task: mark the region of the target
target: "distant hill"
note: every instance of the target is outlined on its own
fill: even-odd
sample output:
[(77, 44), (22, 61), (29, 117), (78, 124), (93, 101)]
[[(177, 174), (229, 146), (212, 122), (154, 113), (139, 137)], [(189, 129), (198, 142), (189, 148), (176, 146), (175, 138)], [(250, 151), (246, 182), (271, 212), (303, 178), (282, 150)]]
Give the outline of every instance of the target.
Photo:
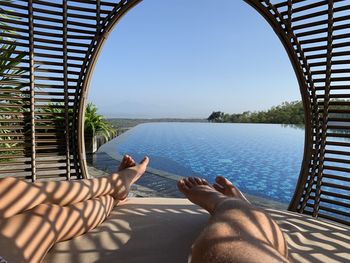
[(214, 111), (207, 119), (208, 121), (215, 122), (243, 123), (264, 123), (287, 124), (304, 124), (304, 112), (303, 105), (301, 101), (293, 101), (291, 102), (284, 102), (278, 106), (274, 106), (269, 109), (265, 111), (254, 111), (256, 112), (247, 111), (242, 113), (234, 114), (225, 113), (220, 111)]
[[(305, 121), (304, 116), (304, 111), (302, 101), (293, 101), (291, 102), (284, 102), (279, 105), (271, 107), (270, 109), (263, 111), (248, 111), (241, 113), (231, 114), (219, 111), (213, 111), (211, 115), (206, 119), (211, 122), (232, 123), (262, 123), (285, 124), (304, 124)], [(344, 124), (340, 120), (342, 119), (347, 120), (350, 116), (349, 112), (350, 108), (350, 100), (336, 99), (330, 100), (329, 110), (334, 112), (329, 113), (328, 117), (339, 119), (335, 122), (339, 125), (348, 125), (345, 120)], [(322, 110), (322, 101), (320, 101), (320, 107)], [(334, 122), (330, 121), (327, 123), (330, 124)]]
[(109, 122), (116, 128), (130, 128), (143, 123), (150, 123), (169, 122), (192, 122), (201, 123), (205, 122), (206, 124), (207, 120), (205, 119), (191, 119), (171, 118), (165, 118), (145, 119), (139, 119), (119, 118), (108, 118), (110, 119), (105, 119)]

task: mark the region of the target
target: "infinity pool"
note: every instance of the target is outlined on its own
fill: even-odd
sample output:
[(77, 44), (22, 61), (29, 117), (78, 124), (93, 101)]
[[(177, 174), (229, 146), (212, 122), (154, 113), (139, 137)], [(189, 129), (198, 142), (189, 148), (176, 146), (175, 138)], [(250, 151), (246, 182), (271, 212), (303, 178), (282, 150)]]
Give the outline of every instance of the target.
[(229, 178), (244, 192), (254, 195), (268, 198), (282, 202), (288, 203), (293, 195), (299, 174), (303, 155), (304, 129), (272, 124), (224, 124), (202, 123), (151, 123), (138, 125), (125, 133), (102, 146), (99, 151), (105, 152), (116, 159), (127, 153), (139, 160), (146, 154), (151, 158), (150, 167), (184, 176), (201, 176), (212, 182), (216, 175), (222, 175)]

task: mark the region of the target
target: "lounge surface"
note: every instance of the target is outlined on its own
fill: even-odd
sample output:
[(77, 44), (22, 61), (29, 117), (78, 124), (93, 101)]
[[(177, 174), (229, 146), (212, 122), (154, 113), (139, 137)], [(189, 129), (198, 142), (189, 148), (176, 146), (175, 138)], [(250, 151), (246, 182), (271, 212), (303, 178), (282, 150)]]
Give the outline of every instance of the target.
[[(1, 148), (0, 178), (12, 176), (33, 181), (66, 179), (71, 180), (88, 178), (84, 141), (85, 104), (88, 98), (87, 94), (93, 71), (105, 41), (122, 17), (142, 0), (24, 0), (16, 1), (0, 0), (1, 18), (0, 32), (3, 72), (0, 76), (0, 126)], [(332, 220), (349, 226), (339, 225), (280, 210), (267, 209), (285, 231), (290, 250), (291, 259), (297, 262), (350, 262), (350, 169), (349, 165), (350, 149), (350, 101), (349, 82), (350, 30), (349, 1), (333, 0), (244, 0), (262, 16), (276, 33), (287, 53), (298, 81), (305, 113), (305, 142), (303, 161), (295, 193), (289, 205), (289, 210)], [(109, 219), (97, 229), (79, 238), (58, 244), (47, 258), (47, 262), (186, 262), (193, 241), (208, 220), (206, 213), (182, 199), (132, 199), (115, 209)], [(285, 182), (281, 176), (281, 186)], [(135, 78), (139, 73), (135, 69)]]
[[(47, 257), (45, 262), (81, 262), (88, 263), (92, 262), (153, 263), (161, 262), (176, 263), (187, 262), (191, 245), (206, 223), (209, 217), (205, 211), (190, 203), (187, 199), (165, 198), (131, 198), (125, 203), (116, 207), (109, 218), (98, 228), (78, 238), (57, 244), (51, 251)], [(278, 223), (284, 231), (290, 250), (290, 257), (293, 262), (350, 262), (350, 228), (342, 225), (313, 219), (309, 217), (291, 212), (271, 209), (266, 209)]]
[[(2, 58), (5, 73), (0, 76), (1, 85), (0, 94), (1, 101), (0, 132), (3, 145), (12, 145), (11, 149), (3, 149), (1, 159), (6, 160), (1, 166), (0, 177), (13, 176), (33, 181), (53, 179), (77, 179), (88, 178), (87, 165), (85, 156), (84, 135), (85, 104), (88, 98), (87, 94), (94, 69), (105, 41), (123, 16), (143, 0), (57, 0), (53, 1), (43, 0), (0, 1), (2, 13), (0, 46), (4, 51)], [(289, 210), (324, 218), (350, 225), (349, 195), (350, 189), (348, 184), (350, 171), (348, 158), (350, 154), (349, 139), (349, 45), (350, 19), (348, 14), (350, 10), (349, 1), (299, 0), (244, 0), (262, 16), (276, 33), (287, 53), (298, 81), (305, 113), (305, 140), (304, 155), (297, 187), (289, 206)], [(247, 20), (241, 23), (242, 27), (249, 24)], [(133, 73), (138, 77), (138, 70)], [(197, 12), (201, 12), (201, 4)], [(177, 14), (174, 9), (174, 19)]]

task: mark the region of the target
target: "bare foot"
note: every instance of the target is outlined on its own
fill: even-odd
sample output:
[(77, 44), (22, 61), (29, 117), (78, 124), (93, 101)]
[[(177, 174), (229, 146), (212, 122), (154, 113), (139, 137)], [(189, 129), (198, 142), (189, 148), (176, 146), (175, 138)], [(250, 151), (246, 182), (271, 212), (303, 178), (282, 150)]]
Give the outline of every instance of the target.
[(127, 168), (129, 168), (135, 166), (136, 164), (135, 160), (130, 156), (126, 154), (123, 158), (119, 166), (118, 171), (121, 171)]
[(229, 180), (221, 176), (217, 176), (215, 180), (216, 181), (213, 185), (214, 188), (218, 191), (226, 196), (236, 198), (241, 199), (245, 201), (249, 202), (248, 200), (239, 189), (232, 184)]
[(212, 215), (217, 205), (222, 201), (227, 199), (227, 197), (213, 188), (205, 179), (201, 179), (196, 177), (188, 177), (190, 178), (185, 178), (178, 181), (177, 185), (180, 191), (192, 202), (200, 206), (205, 209)]
[[(114, 198), (118, 200), (124, 200), (127, 196), (129, 192), (131, 185), (134, 183), (143, 175), (146, 170), (147, 166), (149, 162), (149, 158), (145, 157), (140, 163), (136, 165), (130, 166), (124, 169), (112, 174), (110, 178), (112, 181), (112, 185), (116, 186), (115, 187), (115, 192), (113, 195)], [(121, 165), (123, 164), (124, 165), (132, 163), (129, 158), (125, 158), (124, 158)], [(125, 163), (124, 161), (123, 163), (124, 159), (126, 159)], [(134, 160), (130, 157), (132, 161)]]

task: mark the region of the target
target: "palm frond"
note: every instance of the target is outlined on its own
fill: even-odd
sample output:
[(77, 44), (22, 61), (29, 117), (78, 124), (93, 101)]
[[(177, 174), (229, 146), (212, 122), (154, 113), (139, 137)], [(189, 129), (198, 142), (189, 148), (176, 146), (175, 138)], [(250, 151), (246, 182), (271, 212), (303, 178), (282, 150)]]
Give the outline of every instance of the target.
[(85, 133), (89, 136), (94, 136), (98, 134), (102, 135), (106, 140), (109, 140), (115, 133), (115, 131), (113, 127), (106, 121), (105, 120), (103, 116), (98, 114), (97, 112), (98, 110), (96, 106), (91, 103), (88, 103), (85, 109)]

